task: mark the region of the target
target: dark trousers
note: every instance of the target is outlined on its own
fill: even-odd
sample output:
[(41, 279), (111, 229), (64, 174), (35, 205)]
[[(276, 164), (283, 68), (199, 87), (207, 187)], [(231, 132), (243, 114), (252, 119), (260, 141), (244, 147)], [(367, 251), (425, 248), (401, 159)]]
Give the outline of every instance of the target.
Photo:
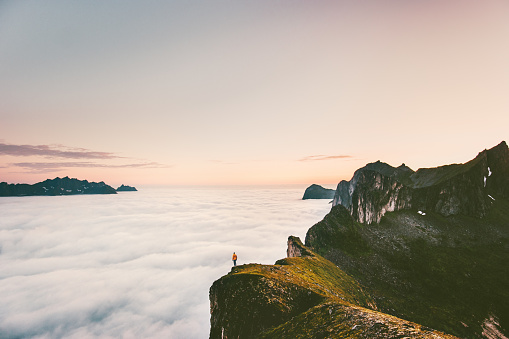
[(236, 266), (236, 260), (233, 260), (234, 266)]

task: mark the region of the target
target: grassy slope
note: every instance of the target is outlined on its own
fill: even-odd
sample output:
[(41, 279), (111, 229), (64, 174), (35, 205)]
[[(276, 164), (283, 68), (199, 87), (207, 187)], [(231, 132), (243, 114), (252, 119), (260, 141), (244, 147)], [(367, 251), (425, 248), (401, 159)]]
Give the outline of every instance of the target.
[(266, 265), (250, 264), (233, 268), (231, 272), (214, 283), (211, 289), (211, 338), (219, 338), (223, 335), (246, 338), (258, 337), (259, 332), (264, 332), (261, 338), (322, 338), (326, 337), (339, 338), (372, 338), (375, 333), (388, 338), (397, 338), (401, 335), (415, 338), (436, 336), (446, 338), (447, 336), (409, 322), (375, 311), (376, 307), (375, 303), (358, 282), (324, 258), (312, 252), (308, 252), (309, 256), (296, 258), (288, 258), (280, 260), (274, 265)]
[(488, 216), (482, 220), (461, 216), (446, 218), (433, 213), (422, 216), (413, 211), (403, 211), (386, 214), (379, 225), (364, 226), (349, 220), (347, 211), (337, 206), (319, 223), (308, 232), (306, 243), (331, 260), (363, 284), (374, 298), (382, 311), (463, 337), (477, 337), (483, 332), (483, 321), (493, 314), (499, 319), (502, 330), (507, 336), (509, 317), (509, 290), (507, 286), (509, 271), (509, 202), (497, 198)]
[(354, 305), (346, 305), (331, 301), (320, 304), (294, 318), (286, 323), (264, 333), (259, 337), (265, 339), (271, 338), (286, 339), (290, 339), (299, 338), (303, 339), (314, 338), (452, 338), (456, 337), (435, 331), (420, 325), (365, 308), (358, 307)]

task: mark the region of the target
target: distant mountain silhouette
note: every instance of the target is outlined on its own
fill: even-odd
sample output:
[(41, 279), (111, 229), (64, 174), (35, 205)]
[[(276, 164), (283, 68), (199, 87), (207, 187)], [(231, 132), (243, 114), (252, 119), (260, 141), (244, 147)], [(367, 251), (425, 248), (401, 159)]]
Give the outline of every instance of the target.
[(115, 189), (101, 181), (102, 182), (90, 182), (86, 180), (80, 180), (67, 177), (61, 178), (49, 179), (32, 185), (28, 184), (9, 184), (5, 182), (0, 183), (0, 196), (49, 196), (66, 195), (89, 194), (116, 194)]
[(313, 184), (306, 189), (304, 194), (302, 200), (313, 199), (330, 199), (334, 198), (335, 190), (331, 189), (327, 189), (321, 186), (316, 184)]
[(137, 189), (136, 188), (131, 186), (125, 185), (122, 184), (122, 185), (117, 188), (116, 191), (137, 191)]

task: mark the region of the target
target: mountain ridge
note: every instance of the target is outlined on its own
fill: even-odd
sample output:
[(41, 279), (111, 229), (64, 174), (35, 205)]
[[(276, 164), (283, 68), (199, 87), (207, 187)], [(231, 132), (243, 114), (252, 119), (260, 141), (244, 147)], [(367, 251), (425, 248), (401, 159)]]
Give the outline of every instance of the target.
[(338, 184), (333, 201), (333, 206), (340, 204), (348, 209), (356, 221), (369, 224), (378, 223), (385, 213), (406, 209), (413, 209), (425, 211), (435, 211), (445, 216), (461, 214), (483, 217), (489, 209), (493, 194), (509, 197), (509, 152), (506, 142), (502, 142), (491, 149), (482, 151), (473, 159), (463, 164), (454, 164), (431, 168), (422, 168), (414, 172), (404, 164), (396, 168), (380, 161), (370, 163), (356, 171), (350, 181), (343, 180)]
[(116, 190), (102, 181), (100, 182), (90, 182), (87, 180), (80, 180), (66, 176), (63, 178), (57, 177), (53, 179), (46, 179), (46, 180), (32, 185), (28, 184), (9, 184), (5, 182), (0, 182), (0, 196), (49, 196), (66, 195), (89, 194), (117, 194)]

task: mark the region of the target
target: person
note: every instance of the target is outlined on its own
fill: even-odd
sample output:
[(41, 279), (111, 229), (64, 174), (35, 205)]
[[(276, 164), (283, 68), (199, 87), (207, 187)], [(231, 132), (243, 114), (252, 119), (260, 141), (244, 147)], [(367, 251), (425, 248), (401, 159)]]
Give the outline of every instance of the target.
[(236, 266), (237, 256), (235, 253), (235, 251), (232, 256), (232, 260), (235, 267)]

